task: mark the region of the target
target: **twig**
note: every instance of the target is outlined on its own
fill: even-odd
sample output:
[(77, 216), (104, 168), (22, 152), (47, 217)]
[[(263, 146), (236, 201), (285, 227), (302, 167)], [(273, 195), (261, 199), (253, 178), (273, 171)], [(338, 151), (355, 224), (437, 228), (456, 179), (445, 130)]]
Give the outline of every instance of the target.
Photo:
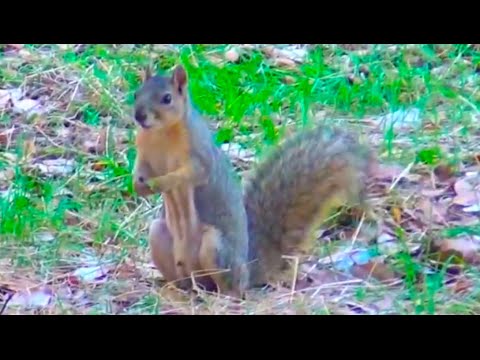
[(51, 73), (53, 73), (57, 71), (62, 70), (70, 66), (68, 65), (62, 65), (51, 69), (34, 72), (31, 73), (25, 76), (25, 79), (30, 79), (30, 78), (48, 74)]
[(8, 296), (3, 305), (0, 311), (0, 315), (3, 315), (4, 311), (5, 311), (8, 304), (12, 298), (14, 294), (12, 291)]
[(353, 249), (354, 246), (360, 232), (360, 230), (364, 222), (365, 218), (365, 212), (363, 212), (360, 222), (356, 229), (354, 234), (353, 235), (352, 241), (350, 249)]
[(68, 111), (69, 110), (74, 99), (78, 91), (80, 85), (85, 78), (87, 73), (93, 68), (93, 65), (90, 65), (85, 71), (83, 76), (78, 80), (73, 92), (70, 98), (70, 100), (67, 106), (66, 111)]
[(466, 98), (464, 96), (460, 95), (459, 98), (460, 100), (471, 107), (475, 112), (478, 115), (480, 112), (475, 104), (474, 104)]
[(293, 297), (295, 293), (295, 287), (298, 274), (299, 264), (299, 257), (297, 256), (290, 256), (284, 255), (286, 256), (282, 256), (282, 258), (294, 260), (295, 264), (294, 268), (294, 272), (292, 278), (291, 290), (290, 297), (290, 301), (288, 302), (292, 303), (293, 301)]
[(53, 146), (61, 149), (65, 151), (66, 152), (70, 151), (76, 154), (88, 156), (92, 155), (86, 152), (82, 151), (81, 151), (72, 147), (67, 148), (67, 147), (57, 143), (50, 138), (40, 127), (36, 126), (33, 128), (42, 135), (43, 135), (46, 140)]
[(389, 192), (391, 192), (397, 184), (410, 170), (413, 167), (414, 163), (415, 162), (411, 162), (402, 172), (395, 180), (390, 187), (388, 191)]
[[(124, 227), (135, 217), (141, 208), (143, 206), (139, 205), (134, 211), (130, 213), (120, 225), (118, 228), (118, 229), (114, 235), (113, 239), (110, 241), (115, 241)], [(108, 239), (105, 243), (105, 244), (108, 243)]]
[(360, 279), (354, 279), (352, 280), (347, 280), (339, 282), (334, 282), (325, 284), (318, 286), (307, 287), (307, 288), (301, 290), (302, 292), (306, 292), (306, 291), (315, 289), (315, 292), (309, 297), (311, 298), (315, 298), (316, 296), (321, 290), (330, 288), (345, 287), (348, 285), (362, 284), (364, 281)]

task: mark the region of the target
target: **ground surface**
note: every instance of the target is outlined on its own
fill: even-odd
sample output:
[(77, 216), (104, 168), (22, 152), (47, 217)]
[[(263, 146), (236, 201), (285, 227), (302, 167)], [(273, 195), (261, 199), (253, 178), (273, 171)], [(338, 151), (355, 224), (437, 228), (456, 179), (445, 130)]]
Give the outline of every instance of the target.
[[(480, 314), (478, 269), (480, 244), (479, 107), (479, 84), (480, 56), (478, 45), (253, 45), (32, 45), (10, 44), (0, 46), (0, 311), (7, 314), (39, 313), (44, 314), (320, 314)], [(161, 204), (160, 198), (140, 199), (132, 191), (131, 174), (135, 152), (133, 146), (132, 97), (142, 75), (142, 69), (153, 60), (162, 71), (181, 61), (189, 71), (191, 95), (198, 108), (210, 118), (217, 140), (231, 156), (239, 170), (247, 170), (264, 150), (308, 122), (329, 121), (350, 129), (373, 145), (382, 163), (371, 186), (371, 204), (383, 222), (374, 241), (367, 241), (366, 222), (352, 224), (333, 221), (319, 233), (318, 250), (299, 267), (300, 277), (297, 289), (281, 288), (271, 292), (255, 291), (239, 306), (214, 295), (201, 294), (202, 302), (179, 296), (177, 301), (161, 290), (161, 277), (150, 262), (146, 238), (148, 224)]]

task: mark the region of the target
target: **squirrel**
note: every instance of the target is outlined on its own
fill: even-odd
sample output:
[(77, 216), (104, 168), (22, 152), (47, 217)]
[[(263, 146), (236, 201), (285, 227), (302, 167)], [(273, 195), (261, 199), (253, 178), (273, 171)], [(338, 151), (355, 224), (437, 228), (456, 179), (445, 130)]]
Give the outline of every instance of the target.
[(160, 216), (151, 223), (148, 237), (154, 263), (168, 282), (176, 282), (179, 287), (191, 287), (191, 283), (180, 279), (189, 277), (191, 273), (218, 270), (211, 275), (195, 277), (197, 283), (207, 288), (214, 288), (227, 295), (243, 298), (247, 288), (265, 285), (289, 271), (283, 255), (297, 255), (309, 251), (315, 240), (314, 232), (333, 208), (348, 202), (366, 206), (365, 197), (366, 182), (373, 157), (369, 148), (361, 144), (351, 135), (338, 129), (317, 126), (313, 129), (301, 131), (286, 139), (257, 165), (243, 189), (226, 154), (214, 144), (212, 133), (190, 98), (187, 83), (187, 74), (182, 65), (178, 65), (171, 76), (148, 75), (135, 94), (134, 116), (139, 128), (136, 139), (137, 155), (134, 172), (134, 189), (141, 197), (161, 192), (164, 203)]
[[(147, 74), (143, 85), (135, 94), (135, 119), (139, 126), (136, 141), (137, 154), (134, 172), (134, 188), (140, 196), (161, 192), (165, 204), (159, 218), (154, 220), (149, 229), (149, 242), (154, 263), (168, 282), (175, 282), (181, 288), (190, 288), (192, 283), (188, 279), (192, 273), (217, 272), (208, 276), (195, 276), (196, 283), (207, 289), (216, 287), (220, 291), (235, 297), (242, 297), (247, 286), (248, 276), (247, 262), (248, 248), (247, 218), (243, 203), (241, 186), (225, 154), (215, 146), (209, 128), (189, 100), (186, 71), (182, 66), (178, 66), (170, 77)], [(221, 269), (232, 270), (222, 272)]]

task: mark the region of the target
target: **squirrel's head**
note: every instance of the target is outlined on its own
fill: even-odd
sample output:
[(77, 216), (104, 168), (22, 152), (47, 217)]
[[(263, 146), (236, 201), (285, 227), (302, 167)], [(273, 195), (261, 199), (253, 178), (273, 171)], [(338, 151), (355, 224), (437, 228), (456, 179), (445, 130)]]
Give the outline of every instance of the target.
[(134, 113), (135, 121), (143, 128), (160, 128), (171, 125), (184, 119), (187, 109), (187, 75), (182, 65), (176, 67), (171, 76), (167, 76), (151, 75), (148, 71), (145, 81), (135, 94)]

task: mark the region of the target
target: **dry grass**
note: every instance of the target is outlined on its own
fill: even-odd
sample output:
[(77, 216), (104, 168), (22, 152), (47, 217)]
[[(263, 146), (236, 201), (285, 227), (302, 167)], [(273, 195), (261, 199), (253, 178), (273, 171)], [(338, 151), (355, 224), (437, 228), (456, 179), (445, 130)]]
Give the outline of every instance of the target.
[[(474, 207), (479, 165), (479, 133), (478, 51), (466, 45), (327, 45), (323, 46), (197, 45), (57, 45), (4, 45), (0, 51), (0, 255), (0, 298), (9, 305), (0, 310), (7, 314), (352, 314), (478, 313), (478, 212), (465, 210)], [(135, 150), (133, 146), (134, 126), (130, 116), (133, 92), (139, 84), (144, 66), (154, 60), (163, 71), (182, 61), (189, 72), (193, 100), (211, 121), (218, 142), (232, 145), (229, 153), (239, 170), (246, 171), (265, 149), (311, 120), (341, 123), (373, 145), (382, 163), (371, 185), (370, 198), (373, 210), (380, 222), (374, 228), (368, 219), (352, 223), (344, 212), (335, 214), (319, 233), (319, 246), (311, 256), (299, 262), (297, 288), (276, 286), (275, 290), (257, 289), (250, 291), (246, 301), (238, 303), (214, 294), (199, 293), (195, 297), (165, 287), (150, 260), (146, 239), (148, 225), (161, 205), (161, 198), (140, 199), (132, 192), (131, 175)], [(468, 178), (472, 185), (459, 201), (458, 184)], [(392, 119), (398, 115), (404, 119), (392, 126)]]

